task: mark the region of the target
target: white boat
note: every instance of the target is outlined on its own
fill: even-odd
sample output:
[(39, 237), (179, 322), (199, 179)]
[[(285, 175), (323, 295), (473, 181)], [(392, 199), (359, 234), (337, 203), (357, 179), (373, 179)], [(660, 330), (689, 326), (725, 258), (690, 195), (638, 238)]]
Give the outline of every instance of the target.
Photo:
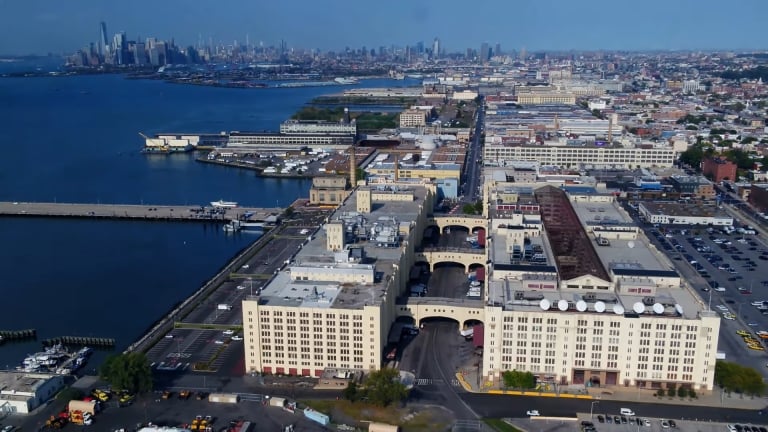
[(337, 84), (348, 85), (357, 84), (358, 82), (359, 81), (353, 78), (345, 78), (339, 77), (334, 80)]
[(237, 202), (226, 201), (220, 200), (219, 201), (215, 201), (210, 203), (213, 207), (222, 208), (234, 208), (238, 206)]

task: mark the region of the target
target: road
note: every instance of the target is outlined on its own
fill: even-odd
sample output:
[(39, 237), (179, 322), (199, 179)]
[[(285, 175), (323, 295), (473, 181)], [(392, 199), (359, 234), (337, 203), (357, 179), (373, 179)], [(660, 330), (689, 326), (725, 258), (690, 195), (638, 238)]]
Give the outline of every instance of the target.
[[(527, 396), (495, 395), (472, 393), (461, 393), (461, 399), (472, 407), (476, 413), (482, 417), (526, 417), (526, 410), (539, 409), (541, 416), (568, 417), (575, 417), (576, 413), (589, 413), (593, 400), (565, 399)], [(675, 419), (689, 419), (708, 420), (722, 422), (733, 422), (765, 424), (768, 419), (768, 412), (762, 415), (761, 411), (688, 405), (645, 403), (639, 403), (620, 401), (601, 400), (594, 406), (594, 414), (619, 414), (620, 408), (628, 408), (632, 410), (640, 417), (649, 417)]]
[(479, 188), (482, 184), (481, 177), (481, 168), (479, 162), (482, 158), (482, 143), (481, 139), (484, 123), (484, 101), (482, 98), (478, 104), (477, 115), (474, 133), (471, 138), (464, 167), (464, 181), (460, 193), (464, 197), (463, 201), (466, 203), (473, 203), (481, 197)]
[(480, 357), (473, 357), (473, 348), (471, 342), (467, 342), (458, 334), (458, 326), (455, 322), (447, 320), (427, 321), (424, 327), (417, 336), (413, 337), (407, 344), (403, 352), (399, 365), (399, 369), (413, 372), (417, 377), (416, 385), (412, 391), (410, 400), (414, 402), (426, 402), (442, 406), (453, 412), (458, 420), (472, 420), (478, 418), (473, 410), (459, 395), (466, 393), (456, 379), (455, 375), (457, 371), (469, 364), (479, 363)]

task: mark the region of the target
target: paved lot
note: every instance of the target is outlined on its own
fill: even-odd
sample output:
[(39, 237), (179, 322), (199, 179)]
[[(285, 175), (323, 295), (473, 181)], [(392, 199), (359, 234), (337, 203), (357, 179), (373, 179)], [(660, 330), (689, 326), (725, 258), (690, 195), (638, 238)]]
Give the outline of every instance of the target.
[[(321, 431), (326, 429), (306, 419), (300, 412), (295, 414), (273, 407), (266, 407), (259, 401), (242, 401), (236, 404), (220, 404), (196, 400), (194, 395), (187, 400), (180, 400), (174, 397), (167, 400), (161, 400), (158, 393), (138, 399), (132, 406), (120, 408), (109, 405), (95, 417), (94, 424), (87, 429), (102, 432), (113, 431), (122, 428), (133, 431), (138, 424), (152, 422), (159, 425), (176, 426), (189, 423), (198, 415), (210, 415), (214, 417), (215, 430), (219, 430), (233, 420), (240, 419), (253, 422), (255, 431), (281, 431), (283, 427), (293, 424), (296, 431)], [(19, 417), (11, 417), (2, 423), (21, 426), (24, 431), (36, 430), (42, 420)], [(82, 426), (68, 425), (61, 430), (82, 430)], [(51, 411), (55, 411), (59, 407), (51, 407)]]
[[(244, 354), (240, 332), (225, 333), (229, 327), (236, 328), (242, 325), (242, 312), (241, 303), (248, 295), (255, 294), (267, 283), (276, 270), (285, 266), (310, 235), (314, 234), (320, 220), (325, 216), (326, 212), (306, 211), (298, 215), (295, 221), (289, 221), (274, 232), (265, 233), (267, 242), (247, 263), (232, 273), (231, 277), (205, 299), (190, 313), (181, 320), (182, 323), (202, 326), (215, 324), (216, 328), (204, 329), (178, 328), (172, 330), (148, 352), (148, 357), (157, 373), (168, 373), (191, 372), (197, 363), (207, 363), (209, 368), (217, 375), (228, 376), (240, 376), (244, 373), (243, 360)], [(248, 233), (236, 233), (233, 235), (253, 235)]]
[(172, 206), (104, 204), (54, 203), (0, 202), (0, 215), (81, 217), (104, 218), (157, 219), (192, 220), (205, 220), (209, 219), (218, 220), (239, 218), (246, 213), (253, 213), (252, 220), (261, 221), (271, 214), (279, 214), (282, 209), (272, 208), (250, 208), (244, 207), (215, 209), (208, 205), (200, 212), (201, 207), (184, 205)]
[[(761, 237), (752, 235), (723, 234), (719, 229), (709, 233), (705, 227), (676, 227), (669, 229), (659, 229), (646, 224), (642, 224), (647, 235), (653, 244), (670, 258), (675, 267), (691, 284), (705, 304), (711, 304), (712, 309), (725, 318), (721, 322), (719, 350), (725, 352), (727, 360), (750, 366), (765, 374), (768, 357), (766, 352), (749, 349), (742, 338), (735, 333), (741, 329), (751, 333), (760, 330), (768, 330), (768, 316), (764, 316), (750, 302), (768, 299), (768, 285), (762, 285), (768, 279), (768, 248)], [(733, 273), (718, 268), (725, 264), (734, 269)], [(724, 292), (715, 291), (714, 287), (724, 287)], [(681, 234), (679, 229), (686, 229), (686, 234)], [(738, 291), (739, 286), (748, 291)], [(714, 241), (724, 240), (723, 245)], [(751, 260), (756, 265), (748, 265)], [(764, 255), (767, 259), (759, 259)]]

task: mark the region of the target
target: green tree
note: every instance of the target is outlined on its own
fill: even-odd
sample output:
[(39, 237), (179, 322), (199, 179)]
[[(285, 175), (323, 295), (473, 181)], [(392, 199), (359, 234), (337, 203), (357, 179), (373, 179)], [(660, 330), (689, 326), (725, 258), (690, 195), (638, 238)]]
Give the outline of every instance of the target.
[(689, 388), (688, 391), (688, 397), (692, 399), (698, 398), (697, 397), (697, 395), (694, 389), (693, 388)]
[(667, 395), (670, 397), (674, 397), (676, 393), (676, 390), (674, 384), (670, 384), (668, 388), (667, 389)]
[(365, 394), (369, 399), (371, 403), (381, 406), (387, 406), (395, 402), (403, 401), (406, 398), (408, 393), (406, 387), (400, 382), (399, 375), (399, 371), (396, 369), (387, 368), (371, 372), (364, 381)]
[(698, 168), (701, 164), (704, 157), (704, 151), (702, 145), (694, 145), (681, 153), (680, 157), (680, 161), (691, 166), (691, 167)]
[(523, 372), (515, 370), (510, 371), (504, 371), (502, 374), (502, 378), (505, 388), (522, 389), (530, 389), (535, 388), (536, 384), (535, 378), (531, 372)]
[(483, 210), (483, 204), (481, 200), (479, 200), (474, 203), (474, 209), (476, 214), (482, 214)]
[(134, 393), (143, 393), (151, 391), (153, 386), (152, 373), (149, 362), (143, 353), (134, 352), (126, 354), (114, 355), (107, 358), (100, 368), (100, 377), (111, 385), (115, 390), (124, 390)]
[(343, 395), (344, 399), (354, 402), (359, 399), (359, 392), (357, 384), (355, 381), (350, 381), (345, 389), (344, 388)]
[(742, 366), (738, 364), (721, 360), (716, 362), (715, 373), (715, 383), (724, 390), (747, 394), (753, 396), (762, 395), (765, 391), (766, 386), (759, 372), (753, 368)]
[(683, 387), (679, 387), (677, 390), (677, 396), (681, 398), (683, 398), (687, 396), (688, 395), (688, 391), (687, 389)]
[(471, 215), (476, 213), (476, 210), (474, 205), (470, 204), (466, 204), (462, 207), (462, 211), (464, 214), (468, 214)]

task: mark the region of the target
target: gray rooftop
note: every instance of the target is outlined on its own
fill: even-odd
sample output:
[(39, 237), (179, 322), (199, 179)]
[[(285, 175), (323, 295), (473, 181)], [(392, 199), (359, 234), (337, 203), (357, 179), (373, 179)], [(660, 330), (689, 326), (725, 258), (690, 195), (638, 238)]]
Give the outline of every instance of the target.
[[(357, 242), (347, 244), (353, 248), (364, 248), (364, 258), (359, 263), (334, 262), (334, 253), (327, 250), (325, 229), (321, 229), (299, 250), (290, 263), (269, 282), (260, 293), (260, 302), (267, 305), (294, 306), (320, 308), (326, 307), (360, 309), (367, 305), (379, 304), (391, 280), (394, 266), (399, 263), (403, 247), (383, 244), (377, 241), (372, 241), (364, 235), (375, 229), (383, 229), (393, 233), (411, 229), (428, 192), (422, 185), (398, 185), (391, 193), (414, 195), (413, 201), (391, 201), (381, 202), (373, 200), (371, 214), (359, 214), (356, 209), (357, 189), (329, 219), (330, 222), (343, 220), (347, 229), (356, 233)], [(363, 283), (332, 281), (291, 280), (290, 268), (315, 267), (318, 273), (332, 274), (336, 272), (356, 274), (364, 271), (372, 265), (375, 270), (375, 282)], [(374, 194), (388, 192), (374, 185), (370, 188)]]

